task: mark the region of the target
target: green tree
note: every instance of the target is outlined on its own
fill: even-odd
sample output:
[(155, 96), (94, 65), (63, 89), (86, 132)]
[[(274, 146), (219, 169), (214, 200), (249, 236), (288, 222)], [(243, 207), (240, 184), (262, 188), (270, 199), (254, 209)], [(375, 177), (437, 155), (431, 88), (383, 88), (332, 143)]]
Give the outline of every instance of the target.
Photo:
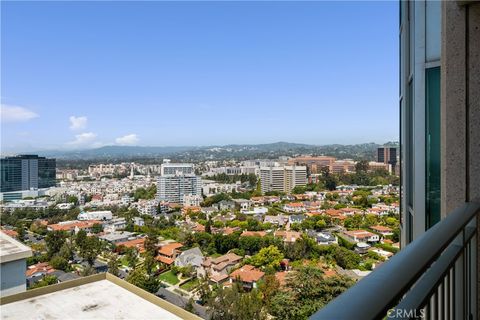
[(47, 255), (49, 259), (51, 258), (59, 252), (64, 244), (65, 244), (67, 236), (66, 232), (62, 231), (52, 231), (54, 232), (49, 232), (45, 238), (46, 245), (47, 249)]
[(49, 264), (55, 269), (62, 270), (66, 271), (69, 267), (68, 260), (60, 256), (54, 256), (49, 262)]
[(334, 252), (334, 257), (336, 261), (339, 266), (345, 269), (354, 269), (358, 268), (359, 264), (361, 261), (361, 257), (357, 254), (352, 251), (347, 249), (343, 247), (336, 246)]
[(83, 277), (92, 275), (96, 273), (95, 269), (90, 265), (87, 265), (87, 266), (83, 268), (83, 269), (80, 273), (81, 277), (82, 275)]
[(209, 218), (206, 223), (205, 226), (205, 232), (211, 234), (212, 232), (211, 228), (212, 222), (211, 218)]
[(92, 233), (97, 234), (103, 231), (103, 226), (101, 224), (97, 223), (92, 226), (91, 231)]
[(154, 232), (150, 231), (147, 236), (144, 243), (144, 247), (146, 252), (153, 256), (156, 256), (157, 253), (158, 239), (157, 235)]
[(280, 288), (280, 284), (275, 275), (271, 274), (269, 275), (265, 275), (265, 276), (259, 284), (259, 289), (262, 294), (262, 298), (266, 305), (269, 306), (272, 298), (276, 295)]
[(66, 202), (69, 203), (73, 203), (75, 206), (78, 205), (79, 201), (78, 203), (78, 198), (76, 196), (70, 195), (68, 197), (67, 195)]
[(126, 253), (125, 256), (129, 267), (134, 268), (135, 268), (136, 265), (138, 261), (138, 254), (136, 249), (132, 247), (126, 249)]
[(15, 230), (17, 233), (17, 239), (22, 242), (24, 242), (26, 234), (25, 229), (23, 224), (19, 224)]
[(62, 245), (62, 246), (58, 254), (61, 257), (68, 261), (68, 260), (72, 260), (73, 256), (73, 251), (70, 243), (66, 242)]
[(211, 320), (223, 320), (227, 319), (232, 320), (251, 320), (249, 319), (262, 320), (267, 319), (267, 315), (263, 307), (263, 304), (260, 292), (255, 289), (249, 292), (243, 292), (242, 288), (236, 283), (233, 287), (224, 289), (220, 287), (217, 291), (216, 296), (212, 297), (209, 302), (209, 310), (211, 310)]
[(269, 246), (261, 249), (258, 253), (247, 260), (247, 263), (249, 263), (256, 267), (265, 267), (273, 269), (279, 269), (281, 261), (284, 257), (283, 253), (274, 245)]
[(119, 274), (119, 262), (118, 257), (116, 254), (112, 254), (109, 256), (108, 267), (108, 272), (112, 274), (113, 275), (118, 276)]
[(88, 262), (90, 266), (93, 266), (95, 260), (100, 253), (102, 248), (101, 243), (99, 239), (93, 236), (89, 237), (88, 236), (83, 244), (79, 249), (79, 255)]
[(85, 230), (79, 230), (75, 237), (75, 243), (78, 249), (82, 248), (85, 244), (87, 238), (87, 234)]
[(147, 274), (144, 268), (139, 267), (132, 270), (127, 277), (126, 280), (130, 283), (136, 286), (152, 293), (156, 293), (158, 290), (159, 286), (159, 282), (157, 278), (156, 277), (147, 275)]
[(58, 281), (56, 276), (54, 275), (46, 275), (43, 279), (31, 286), (29, 289), (33, 289), (42, 287), (54, 284), (58, 283), (56, 282)]
[(369, 169), (369, 165), (368, 161), (364, 160), (360, 160), (362, 161), (358, 161), (355, 165), (355, 169), (356, 173), (363, 172), (367, 172)]
[(279, 291), (272, 299), (269, 308), (270, 313), (278, 319), (306, 319), (315, 312), (334, 298), (350, 287), (354, 283), (349, 278), (341, 277), (324, 278), (322, 270), (312, 266), (302, 266), (290, 275), (286, 280), (286, 284), (287, 290)]
[(157, 262), (156, 262), (155, 258), (151, 253), (147, 252), (145, 255), (144, 262), (143, 264), (147, 274), (151, 275), (154, 270), (155, 267)]

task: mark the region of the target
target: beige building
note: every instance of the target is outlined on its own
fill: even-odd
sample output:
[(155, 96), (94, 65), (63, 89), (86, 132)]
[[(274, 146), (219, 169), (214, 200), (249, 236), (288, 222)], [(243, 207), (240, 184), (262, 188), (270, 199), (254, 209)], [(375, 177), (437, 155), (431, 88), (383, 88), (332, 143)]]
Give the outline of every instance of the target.
[(327, 167), (331, 170), (333, 164), (336, 160), (336, 157), (322, 156), (303, 156), (299, 157), (288, 159), (288, 165), (300, 165), (307, 166), (310, 172), (314, 174), (319, 173), (322, 167)]
[(307, 183), (307, 170), (306, 166), (301, 166), (293, 165), (291, 166), (261, 167), (260, 170), (261, 189), (262, 193), (273, 191), (281, 192), (290, 193), (292, 189), (296, 186), (305, 186)]

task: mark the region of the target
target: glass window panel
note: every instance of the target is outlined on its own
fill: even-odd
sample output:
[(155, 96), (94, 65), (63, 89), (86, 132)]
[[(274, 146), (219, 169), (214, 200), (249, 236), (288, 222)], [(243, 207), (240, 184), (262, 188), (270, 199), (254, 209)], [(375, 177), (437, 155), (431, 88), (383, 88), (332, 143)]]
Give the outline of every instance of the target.
[(440, 220), (440, 174), (441, 170), (440, 165), (440, 67), (426, 69), (426, 159), (426, 227), (429, 228)]

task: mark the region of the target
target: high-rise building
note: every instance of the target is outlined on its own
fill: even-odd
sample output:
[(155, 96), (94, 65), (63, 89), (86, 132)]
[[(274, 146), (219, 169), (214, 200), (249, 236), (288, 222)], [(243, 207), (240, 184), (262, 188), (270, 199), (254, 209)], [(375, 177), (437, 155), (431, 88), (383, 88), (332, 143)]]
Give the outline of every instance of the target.
[(391, 165), (393, 169), (397, 165), (397, 161), (398, 151), (397, 153), (398, 148), (396, 147), (391, 147), (385, 146), (383, 147), (379, 147), (377, 150), (377, 162), (379, 162)]
[(8, 157), (0, 159), (1, 177), (1, 192), (8, 192), (34, 189), (45, 188), (55, 186), (56, 180), (56, 159), (49, 159), (44, 157), (40, 157), (36, 155), (20, 155), (18, 156)]
[(175, 175), (179, 175), (183, 174), (187, 175), (191, 174), (195, 174), (194, 166), (193, 164), (185, 163), (170, 163), (169, 160), (164, 160), (164, 163), (162, 163), (161, 168), (161, 174), (162, 176)]
[(479, 241), (480, 231), (480, 70), (480, 1), (400, 1), (400, 98), (401, 224), (401, 250), (381, 266), (310, 318), (314, 320), (327, 319), (418, 319), (480, 319), (480, 248)]
[(161, 176), (158, 177), (157, 184), (157, 199), (160, 201), (165, 201), (175, 203), (185, 203), (185, 196), (201, 196), (201, 188), (202, 190), (201, 178), (196, 176), (194, 172), (194, 165), (186, 163), (170, 163), (166, 162), (161, 165)]
[(273, 191), (283, 192), (290, 193), (292, 189), (296, 186), (305, 186), (307, 182), (307, 170), (306, 166), (283, 166), (261, 167), (260, 172), (261, 189), (262, 193)]

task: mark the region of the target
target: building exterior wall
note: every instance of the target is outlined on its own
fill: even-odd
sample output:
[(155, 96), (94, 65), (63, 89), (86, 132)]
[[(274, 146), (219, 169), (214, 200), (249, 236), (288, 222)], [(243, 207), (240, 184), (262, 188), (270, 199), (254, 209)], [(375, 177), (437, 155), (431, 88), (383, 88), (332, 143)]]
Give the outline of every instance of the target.
[[(465, 202), (480, 201), (480, 119), (480, 1), (474, 1), (406, 1), (401, 3), (400, 45), (401, 49), (400, 85), (401, 146), (402, 193), (401, 208), (402, 247), (420, 235), (437, 221), (450, 213)], [(477, 284), (472, 296), (472, 304), (478, 301), (480, 284), (477, 273), (471, 281)], [(474, 262), (480, 271), (480, 253), (477, 240), (477, 249), (472, 253)], [(459, 272), (465, 267), (460, 260), (455, 277), (463, 275)], [(455, 304), (464, 304), (460, 296), (455, 298)], [(479, 302), (476, 308), (480, 315)]]
[(26, 266), (26, 259), (21, 259), (8, 262), (2, 263), (0, 268), (1, 290), (0, 294), (2, 297), (26, 291), (26, 278), (25, 274)]
[(399, 98), (401, 123), (400, 130), (400, 144), (402, 180), (401, 219), (402, 242), (403, 246), (409, 243), (440, 220), (440, 121), (438, 117), (440, 110), (440, 65), (441, 59), (440, 44), (441, 22), (441, 3), (432, 1), (401, 1), (400, 6), (400, 94)]
[[(442, 217), (446, 216), (461, 204), (467, 201), (480, 202), (480, 58), (480, 2), (454, 1), (444, 1), (442, 5), (442, 38), (441, 45), (442, 49), (441, 96), (441, 143), (442, 147), (441, 154), (442, 159), (441, 172), (441, 199)], [(477, 284), (476, 291), (472, 295), (472, 303), (477, 302), (477, 315), (480, 314), (480, 303), (479, 298), (480, 278), (477, 271), (476, 279), (471, 279)], [(477, 240), (476, 260), (477, 270), (480, 270), (480, 241)], [(477, 229), (480, 225), (477, 218)]]

